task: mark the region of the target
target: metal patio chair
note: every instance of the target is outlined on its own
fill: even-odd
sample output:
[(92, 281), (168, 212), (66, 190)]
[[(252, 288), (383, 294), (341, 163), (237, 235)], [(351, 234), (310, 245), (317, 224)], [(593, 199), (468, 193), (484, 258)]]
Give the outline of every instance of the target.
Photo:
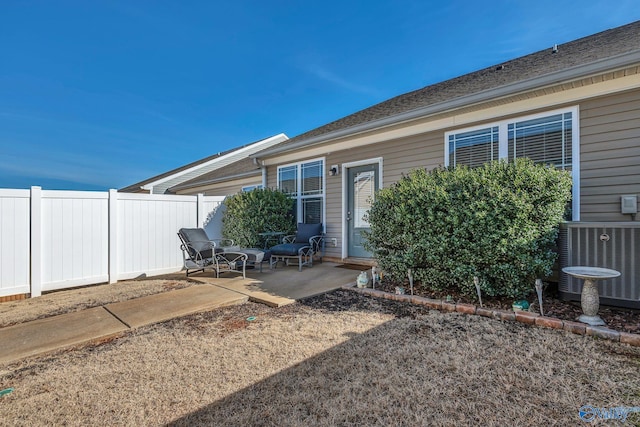
[(275, 268), (280, 260), (288, 266), (290, 260), (297, 259), (299, 272), (304, 265), (313, 266), (313, 257), (319, 256), (321, 263), (324, 252), (324, 236), (322, 224), (307, 224), (299, 223), (297, 233), (293, 235), (284, 236), (281, 243), (270, 248), (271, 253), (270, 264), (270, 268)]
[(222, 248), (233, 248), (234, 244), (232, 240), (226, 239), (209, 239), (204, 229), (200, 228), (182, 228), (177, 232), (181, 242), (180, 247), (183, 253), (183, 261), (187, 276), (196, 272), (203, 272), (207, 269), (215, 270), (217, 279), (221, 272), (230, 271), (241, 272), (244, 278), (246, 278), (246, 266), (248, 255), (244, 253), (233, 250), (226, 250)]

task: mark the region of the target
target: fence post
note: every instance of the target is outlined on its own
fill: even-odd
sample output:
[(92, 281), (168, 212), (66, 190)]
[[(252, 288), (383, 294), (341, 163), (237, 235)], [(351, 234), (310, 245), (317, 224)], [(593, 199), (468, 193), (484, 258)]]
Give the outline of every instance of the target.
[(108, 266), (109, 284), (117, 283), (118, 273), (118, 205), (117, 207), (118, 199), (118, 193), (116, 189), (109, 189), (108, 210), (108, 248)]
[(198, 193), (197, 196), (197, 227), (199, 228), (203, 228), (204, 226), (204, 214), (205, 216), (204, 209), (204, 194), (202, 193)]
[(41, 296), (42, 292), (42, 205), (42, 189), (38, 186), (32, 186), (30, 197), (30, 247), (31, 269), (31, 278), (30, 282), (31, 292), (31, 297), (36, 297)]

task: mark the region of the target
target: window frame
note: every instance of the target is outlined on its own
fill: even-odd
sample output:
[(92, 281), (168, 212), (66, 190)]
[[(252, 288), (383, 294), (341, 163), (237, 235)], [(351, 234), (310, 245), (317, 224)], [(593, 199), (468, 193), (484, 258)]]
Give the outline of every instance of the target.
[(508, 161), (508, 125), (520, 122), (538, 119), (550, 116), (561, 114), (571, 113), (571, 135), (572, 139), (571, 150), (571, 173), (573, 182), (572, 193), (572, 221), (580, 221), (580, 131), (579, 106), (573, 106), (565, 108), (550, 110), (528, 115), (514, 117), (485, 123), (480, 125), (457, 129), (445, 132), (444, 137), (444, 166), (449, 167), (451, 162), (449, 150), (449, 137), (463, 133), (476, 131), (489, 128), (498, 127), (498, 159)]
[[(304, 209), (303, 200), (308, 199), (321, 199), (321, 207), (322, 211), (321, 216), (321, 221), (324, 229), (326, 222), (326, 173), (325, 169), (326, 161), (324, 157), (320, 157), (297, 162), (279, 165), (276, 172), (277, 182), (276, 187), (281, 190), (280, 173), (281, 169), (295, 167), (296, 171), (296, 193), (286, 193), (296, 200), (296, 223), (305, 222), (300, 220), (301, 218), (304, 220), (303, 213)], [(322, 189), (320, 193), (316, 194), (303, 194), (303, 187), (302, 171), (303, 165), (320, 162), (321, 181)]]
[[(500, 131), (500, 127), (493, 124), (485, 126), (481, 126), (455, 131), (449, 132), (445, 135), (446, 145), (446, 157), (445, 162), (447, 163), (446, 166), (451, 162), (450, 146), (451, 142), (451, 137), (454, 136), (454, 143), (457, 142), (456, 136), (464, 134), (472, 133), (476, 133), (479, 131), (489, 131), (488, 134), (492, 137), (497, 136), (497, 154), (496, 159), (490, 159), (493, 160), (497, 160), (501, 158), (500, 146), (501, 136)], [(491, 151), (491, 155), (493, 158), (493, 146), (490, 150)], [(458, 157), (455, 153), (453, 157)], [(497, 127), (498, 131), (494, 132)], [(491, 141), (492, 146), (494, 141)]]
[(242, 192), (247, 192), (252, 191), (255, 189), (263, 189), (263, 185), (261, 184), (255, 184), (251, 185), (243, 186), (241, 189)]

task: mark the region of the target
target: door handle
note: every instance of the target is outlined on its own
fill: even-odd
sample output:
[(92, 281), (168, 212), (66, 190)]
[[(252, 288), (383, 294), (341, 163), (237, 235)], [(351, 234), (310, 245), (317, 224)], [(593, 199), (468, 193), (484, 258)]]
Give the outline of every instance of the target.
[(348, 210), (346, 220), (349, 221), (351, 220), (351, 212), (349, 211)]

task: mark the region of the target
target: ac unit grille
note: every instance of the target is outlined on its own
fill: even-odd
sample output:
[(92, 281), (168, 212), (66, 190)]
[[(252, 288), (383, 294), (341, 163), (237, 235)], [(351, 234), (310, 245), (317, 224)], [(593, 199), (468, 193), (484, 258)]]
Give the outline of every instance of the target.
[[(600, 297), (608, 299), (617, 300), (626, 302), (625, 306), (631, 306), (640, 305), (640, 224), (634, 223), (567, 223), (561, 225), (560, 234), (560, 261), (561, 267), (572, 266), (588, 266), (609, 268), (622, 272), (620, 277), (613, 279), (603, 280), (599, 286)], [(582, 287), (582, 281), (560, 272), (560, 280), (559, 289), (560, 293), (580, 294)]]

